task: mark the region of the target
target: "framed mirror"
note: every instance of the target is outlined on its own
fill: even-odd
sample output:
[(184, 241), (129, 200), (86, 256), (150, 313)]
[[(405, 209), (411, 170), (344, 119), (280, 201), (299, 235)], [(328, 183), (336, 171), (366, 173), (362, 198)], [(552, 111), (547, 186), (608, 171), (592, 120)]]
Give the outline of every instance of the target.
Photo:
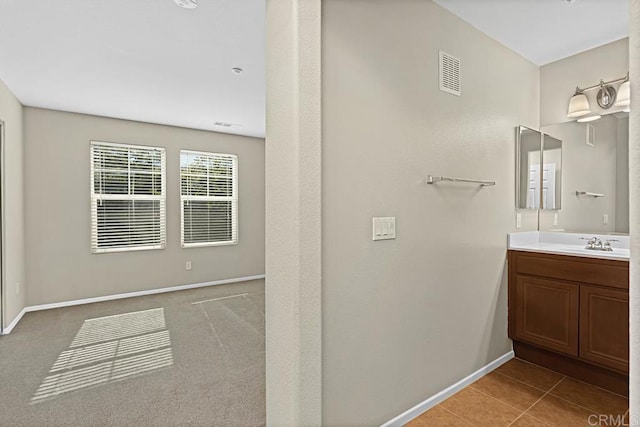
[(523, 210), (536, 210), (540, 208), (541, 172), (541, 141), (542, 135), (539, 131), (522, 126), (516, 128), (516, 194), (516, 208)]

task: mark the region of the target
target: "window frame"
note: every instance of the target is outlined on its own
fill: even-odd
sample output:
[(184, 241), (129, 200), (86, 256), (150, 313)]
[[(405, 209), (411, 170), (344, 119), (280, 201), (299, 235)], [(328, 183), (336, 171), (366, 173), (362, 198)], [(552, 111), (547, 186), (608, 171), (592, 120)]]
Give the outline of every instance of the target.
[[(90, 245), (92, 254), (96, 254), (141, 251), (166, 249), (167, 245), (167, 208), (166, 197), (167, 193), (166, 188), (166, 149), (163, 147), (109, 142), (105, 141), (91, 140), (89, 149), (90, 165)], [(95, 180), (96, 166), (94, 163), (94, 146), (109, 147), (131, 150), (159, 150), (161, 157), (160, 171), (161, 183), (161, 195), (112, 194), (95, 193)], [(160, 201), (160, 244), (145, 244), (137, 246), (108, 247), (104, 248), (98, 247), (98, 217), (97, 202), (101, 200), (142, 201)], [(127, 188), (128, 192), (131, 193), (131, 182), (129, 181)], [(127, 158), (130, 163), (130, 150)], [(129, 171), (129, 180), (131, 177), (131, 171)]]
[[(239, 242), (239, 211), (238, 180), (238, 156), (235, 154), (211, 152), (207, 151), (184, 149), (180, 149), (179, 154), (180, 209), (180, 237), (181, 247), (186, 249), (191, 248), (223, 246), (237, 245)], [(232, 196), (204, 196), (182, 195), (182, 153), (208, 156), (206, 157), (213, 157), (220, 156), (232, 159)], [(227, 241), (213, 241), (207, 242), (185, 243), (185, 225), (184, 216), (185, 214), (184, 203), (189, 200), (198, 201), (232, 201), (232, 216), (231, 221), (232, 239)]]

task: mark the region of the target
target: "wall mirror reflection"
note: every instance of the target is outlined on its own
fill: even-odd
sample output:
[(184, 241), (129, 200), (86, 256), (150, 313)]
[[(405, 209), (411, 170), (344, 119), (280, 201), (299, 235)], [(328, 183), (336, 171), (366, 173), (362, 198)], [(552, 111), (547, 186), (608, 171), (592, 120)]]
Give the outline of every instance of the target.
[(625, 234), (629, 232), (628, 147), (628, 112), (617, 112), (602, 116), (599, 120), (588, 123), (568, 122), (543, 127), (541, 132), (551, 134), (563, 141), (562, 152), (562, 176), (564, 181), (561, 193), (562, 205), (557, 207), (555, 212), (540, 212), (539, 229), (545, 231), (552, 230), (581, 233), (618, 233)]
[(541, 148), (541, 134), (539, 131), (522, 126), (516, 128), (517, 154), (517, 187), (516, 203), (518, 209), (537, 210), (540, 206), (540, 170)]
[(541, 166), (541, 199), (542, 209), (549, 210), (557, 210), (561, 209), (562, 193), (562, 141), (545, 133), (544, 132)]
[(517, 198), (517, 208), (521, 210), (557, 210), (561, 208), (562, 198), (562, 140), (532, 129), (520, 125), (517, 129)]

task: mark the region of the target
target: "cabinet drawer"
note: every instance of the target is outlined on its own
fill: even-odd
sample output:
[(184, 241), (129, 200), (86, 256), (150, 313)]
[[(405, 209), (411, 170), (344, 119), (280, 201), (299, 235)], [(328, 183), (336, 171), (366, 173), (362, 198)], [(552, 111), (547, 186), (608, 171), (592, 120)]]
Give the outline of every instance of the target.
[(579, 287), (578, 285), (518, 275), (516, 283), (515, 339), (537, 345), (572, 356), (578, 356), (578, 323)]
[(629, 285), (629, 276), (628, 263), (624, 262), (596, 260), (590, 260), (586, 262), (578, 260), (574, 257), (555, 256), (551, 257), (534, 255), (526, 255), (518, 254), (517, 259), (517, 274), (522, 274), (566, 280), (583, 283), (602, 285), (624, 289), (628, 289)]

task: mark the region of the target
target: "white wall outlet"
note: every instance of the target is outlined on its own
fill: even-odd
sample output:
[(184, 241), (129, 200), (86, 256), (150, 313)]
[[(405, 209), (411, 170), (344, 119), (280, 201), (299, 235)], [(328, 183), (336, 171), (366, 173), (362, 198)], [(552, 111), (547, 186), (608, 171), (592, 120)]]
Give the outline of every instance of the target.
[(16, 287), (15, 291), (17, 295), (18, 294), (20, 293), (20, 283), (18, 282), (16, 282)]
[(556, 226), (559, 224), (559, 214), (556, 212), (555, 211), (553, 218), (553, 225)]
[(607, 225), (605, 224), (609, 224), (609, 215), (607, 214), (603, 214), (602, 217), (602, 224)]
[(192, 268), (192, 262), (190, 261), (186, 261), (185, 268), (187, 270), (191, 270)]
[(373, 224), (373, 235), (372, 237), (374, 241), (380, 240), (395, 239), (396, 237), (396, 230), (395, 217), (374, 217), (372, 222)]
[(522, 214), (518, 213), (516, 215), (516, 228), (519, 229), (522, 227)]

